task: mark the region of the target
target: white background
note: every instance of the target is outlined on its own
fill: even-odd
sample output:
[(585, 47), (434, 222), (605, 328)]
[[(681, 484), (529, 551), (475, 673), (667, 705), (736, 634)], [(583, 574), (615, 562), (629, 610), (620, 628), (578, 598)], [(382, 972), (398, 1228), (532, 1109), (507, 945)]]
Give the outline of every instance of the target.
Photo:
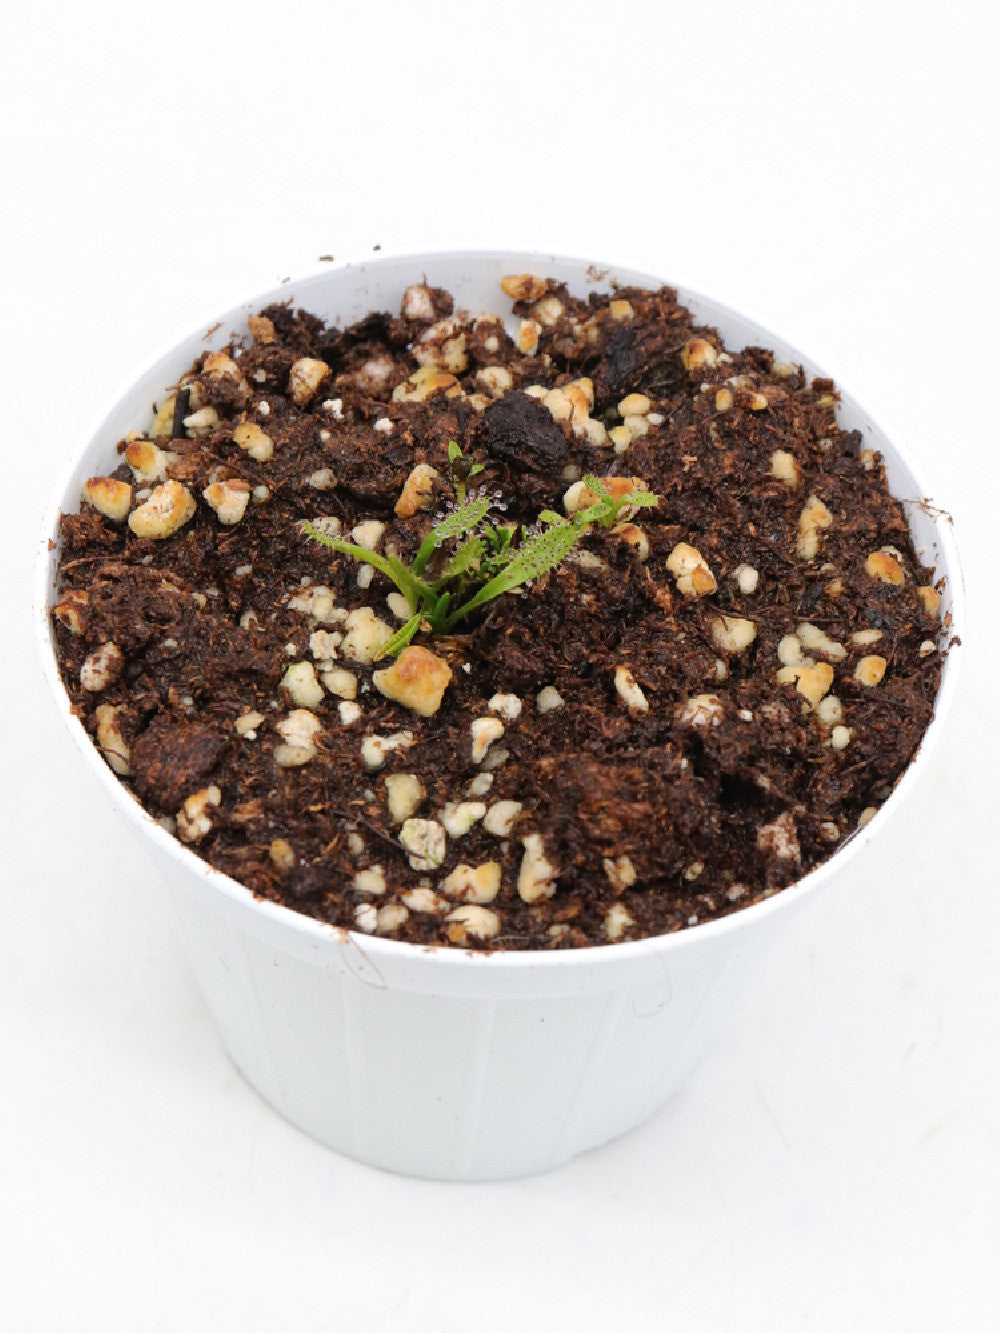
[[(1000, 1215), (1000, 913), (997, 840), (998, 658), (997, 98), (986, 4), (605, 4), (190, 4), (122, 9), (99, 0), (78, 7), (21, 5), (5, 19), (0, 65), (3, 507), (0, 814), (0, 1328), (7, 1330), (639, 1330), (971, 1330), (996, 1328)], [(544, 1178), (462, 1187), (398, 1179), (338, 1158), (279, 1121), (232, 1071), (198, 1002), (155, 870), (84, 776), (42, 688), (29, 624), (29, 570), (43, 507), (67, 452), (95, 410), (138, 364), (194, 321), (327, 255), (363, 257), (378, 243), (389, 250), (505, 245), (616, 259), (706, 291), (780, 331), (826, 366), (916, 458), (935, 498), (954, 514), (969, 585), (971, 620), (961, 700), (922, 787), (843, 891), (809, 905), (788, 928), (718, 1051), (671, 1104), (639, 1131)]]

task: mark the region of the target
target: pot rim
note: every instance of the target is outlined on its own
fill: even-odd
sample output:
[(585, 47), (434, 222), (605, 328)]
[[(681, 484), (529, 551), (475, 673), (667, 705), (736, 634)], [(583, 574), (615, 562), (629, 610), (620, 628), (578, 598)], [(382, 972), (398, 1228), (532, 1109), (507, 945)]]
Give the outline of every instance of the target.
[[(675, 286), (669, 279), (622, 264), (532, 250), (470, 249), (413, 252), (388, 251), (305, 268), (286, 281), (229, 305), (220, 322), (218, 307), (163, 343), (102, 404), (70, 449), (47, 507), (35, 561), (34, 614), (42, 670), (58, 710), (86, 764), (119, 810), (162, 851), (211, 889), (262, 914), (265, 919), (321, 944), (352, 942), (372, 960), (415, 959), (419, 954), (450, 968), (486, 967), (496, 971), (621, 965), (655, 953), (739, 943), (739, 937), (780, 912), (789, 911), (845, 869), (886, 826), (922, 774), (941, 735), (957, 691), (965, 618), (964, 580), (949, 513), (927, 502), (939, 545), (937, 576), (945, 578), (952, 619), (933, 716), (914, 756), (871, 822), (856, 832), (827, 859), (790, 886), (757, 903), (673, 933), (566, 950), (479, 950), (437, 945), (416, 945), (331, 925), (281, 905), (256, 898), (250, 889), (213, 867), (161, 827), (113, 773), (72, 710), (56, 664), (50, 610), (53, 585), (49, 566), (61, 516), (78, 463), (117, 404), (179, 346), (203, 338), (206, 328), (225, 326), (269, 303), (294, 297), (295, 284), (390, 265), (411, 265), (415, 274), (427, 262), (494, 262), (574, 266), (596, 283), (622, 273), (628, 282)], [(768, 341), (761, 345), (782, 347), (814, 374), (818, 369), (793, 343), (720, 301), (684, 284), (676, 287), (681, 301), (701, 305), (755, 327)], [(869, 429), (880, 433), (918, 484), (921, 495), (930, 495), (911, 456), (865, 412)], [(858, 404), (840, 379), (826, 368), (822, 372), (832, 377), (843, 400)]]

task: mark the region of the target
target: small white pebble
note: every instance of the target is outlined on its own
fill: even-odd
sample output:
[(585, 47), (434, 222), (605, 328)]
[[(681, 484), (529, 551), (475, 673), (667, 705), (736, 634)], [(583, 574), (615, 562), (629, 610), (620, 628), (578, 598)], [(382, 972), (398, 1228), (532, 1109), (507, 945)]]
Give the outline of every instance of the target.
[(465, 902), (483, 904), (491, 902), (498, 896), (501, 883), (501, 867), (498, 861), (490, 861), (477, 866), (463, 864), (457, 865), (441, 883), (441, 891), (450, 898)]
[(499, 934), (500, 920), (497, 914), (484, 907), (473, 904), (459, 906), (447, 915), (446, 920), (453, 923), (449, 930), (449, 937), (455, 944), (466, 944), (470, 935), (475, 939), (485, 940)]
[(539, 713), (545, 713), (564, 706), (565, 702), (555, 687), (550, 685), (543, 688), (536, 696), (536, 708)]
[(382, 767), (391, 753), (412, 746), (415, 740), (411, 731), (403, 731), (386, 737), (377, 735), (365, 737), (361, 744), (361, 754), (366, 767), (371, 771)]
[(637, 874), (634, 864), (629, 856), (623, 855), (616, 858), (603, 857), (603, 868), (608, 879), (615, 891), (619, 893), (632, 886), (637, 881)]
[(829, 693), (820, 700), (816, 707), (816, 714), (820, 721), (830, 726), (835, 726), (841, 722), (843, 714), (842, 705), (838, 697)]
[[(316, 677), (314, 666), (311, 662), (304, 661), (293, 664), (287, 668), (281, 682), (293, 703), (299, 708), (314, 709), (323, 699), (325, 692)], [(294, 645), (286, 645), (286, 652), (288, 647), (295, 651)]]
[(451, 905), (446, 900), (436, 893), (429, 887), (419, 886), (401, 895), (401, 901), (410, 911), (422, 913), (442, 913)]
[(350, 700), (342, 700), (337, 707), (342, 725), (347, 726), (351, 725), (359, 720), (362, 715), (362, 710), (359, 704)]
[(381, 417), (374, 424), (374, 430), (387, 435), (392, 434), (393, 426), (392, 420), (386, 417)]
[(336, 477), (330, 468), (324, 468), (314, 471), (307, 479), (307, 484), (312, 488), (323, 491), (336, 488)]
[(530, 903), (553, 896), (556, 888), (557, 869), (548, 859), (545, 854), (543, 836), (537, 833), (531, 833), (521, 839), (524, 851), (518, 877), (518, 892), (523, 901)]
[(265, 716), (255, 709), (244, 714), (235, 720), (234, 727), (238, 734), (249, 740), (256, 740), (257, 729), (265, 720)]
[(341, 698), (348, 699), (355, 699), (357, 692), (357, 677), (351, 672), (342, 667), (328, 666), (322, 671), (322, 680), (327, 689)]
[(407, 851), (411, 867), (416, 870), (434, 870), (443, 862), (446, 853), (447, 839), (445, 829), (438, 821), (410, 817), (403, 823), (399, 836), (399, 841)]
[(424, 788), (419, 778), (412, 774), (390, 774), (385, 780), (389, 812), (394, 822), (401, 824), (413, 815), (424, 795)]
[(504, 735), (505, 729), (502, 723), (496, 717), (483, 717), (474, 719), (470, 725), (472, 740), (472, 757), (474, 762), (480, 762), (485, 756), (490, 745)]
[(465, 836), (477, 821), (481, 820), (486, 813), (486, 805), (481, 802), (448, 802), (438, 814), (438, 819), (450, 837), (457, 838)]
[(383, 867), (379, 864), (369, 868), (360, 870), (355, 874), (353, 883), (356, 891), (374, 896), (380, 896), (386, 892), (386, 881)]
[(804, 660), (801, 642), (797, 636), (792, 633), (783, 637), (779, 642), (777, 648), (777, 656), (784, 666), (792, 667), (802, 664)]
[(374, 932), (378, 923), (378, 913), (376, 907), (369, 902), (355, 907), (354, 911), (357, 928), (369, 934)]
[(401, 902), (391, 902), (379, 907), (377, 915), (376, 932), (380, 934), (389, 934), (399, 929), (408, 918), (409, 912), (406, 906)]
[(628, 927), (634, 923), (634, 919), (622, 903), (614, 903), (608, 910), (605, 916), (604, 927), (606, 937), (610, 940), (620, 940)]
[(374, 551), (377, 547), (384, 533), (386, 524), (377, 520), (367, 520), (352, 527), (351, 534), (353, 542), (364, 549)]
[(492, 711), (509, 720), (517, 720), (522, 710), (522, 702), (517, 695), (497, 693), (489, 700), (488, 708)]
[(759, 571), (751, 565), (741, 564), (735, 571), (740, 592), (748, 596), (756, 591), (759, 581)]
[(336, 657), (336, 650), (343, 637), (339, 632), (335, 631), (316, 630), (310, 635), (309, 644), (311, 654), (317, 661), (326, 662)]
[(494, 774), (487, 772), (481, 772), (471, 781), (467, 790), (469, 796), (477, 797), (482, 796), (488, 793), (494, 782)]
[(630, 711), (637, 713), (644, 713), (649, 711), (649, 704), (645, 695), (634, 679), (631, 671), (627, 667), (619, 665), (615, 670), (615, 685), (617, 692)]
[(502, 800), (493, 803), (483, 818), (482, 825), (485, 831), (495, 836), (506, 837), (511, 833), (515, 821), (523, 807), (521, 802), (510, 800)]

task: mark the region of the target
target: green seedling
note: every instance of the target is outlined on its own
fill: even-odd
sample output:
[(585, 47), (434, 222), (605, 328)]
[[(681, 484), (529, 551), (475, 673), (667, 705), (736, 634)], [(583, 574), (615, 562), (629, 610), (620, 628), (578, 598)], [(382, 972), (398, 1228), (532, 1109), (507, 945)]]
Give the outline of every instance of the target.
[[(518, 540), (516, 524), (486, 522), (492, 510), (505, 510), (500, 493), (467, 492), (466, 483), (484, 468), (467, 460), (454, 440), (448, 449), (458, 503), (427, 534), (409, 565), (394, 555), (384, 555), (327, 535), (306, 519), (300, 523), (301, 532), (320, 544), (371, 566), (386, 575), (406, 600), (411, 615), (383, 647), (380, 656), (396, 656), (422, 628), (435, 635), (449, 635), (471, 614), (502, 595), (529, 584), (562, 563), (592, 525), (612, 528), (625, 506), (655, 507), (657, 496), (634, 490), (616, 501), (596, 477), (585, 476), (585, 484), (599, 500), (568, 519), (548, 509), (541, 512), (533, 525), (521, 528)], [(449, 555), (442, 549), (451, 546)]]

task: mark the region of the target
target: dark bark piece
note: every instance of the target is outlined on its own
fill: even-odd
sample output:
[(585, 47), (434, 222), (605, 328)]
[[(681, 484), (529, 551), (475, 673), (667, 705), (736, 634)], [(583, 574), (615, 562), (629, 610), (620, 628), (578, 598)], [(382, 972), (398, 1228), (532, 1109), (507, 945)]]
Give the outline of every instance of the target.
[(169, 813), (177, 810), (185, 797), (204, 785), (204, 780), (219, 758), (226, 744), (225, 738), (215, 729), (199, 723), (174, 723), (160, 714), (134, 743), (131, 749), (131, 764), (135, 772), (135, 789), (142, 799), (154, 801)]
[(480, 439), (483, 449), (489, 456), (514, 468), (525, 468), (533, 472), (548, 473), (563, 467), (567, 457), (566, 439), (561, 427), (538, 400), (520, 391), (508, 393), (485, 410), (480, 431)]

